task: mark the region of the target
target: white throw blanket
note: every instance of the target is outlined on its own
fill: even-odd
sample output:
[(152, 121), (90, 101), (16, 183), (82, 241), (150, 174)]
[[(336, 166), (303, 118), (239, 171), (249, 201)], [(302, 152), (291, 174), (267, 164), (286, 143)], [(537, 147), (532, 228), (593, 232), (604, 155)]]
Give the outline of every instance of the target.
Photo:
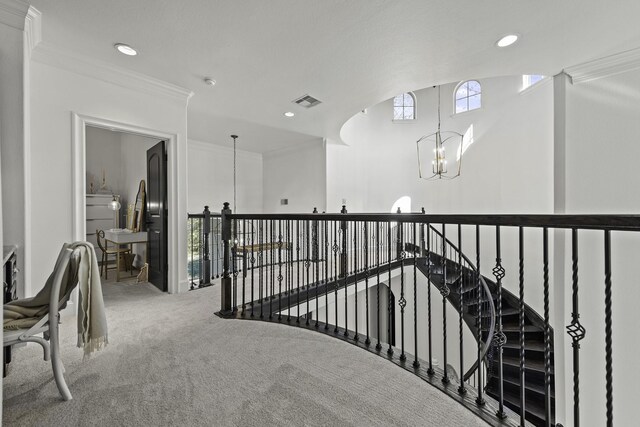
[[(72, 289), (78, 284), (79, 292), (79, 305), (77, 313), (77, 319), (78, 335), (77, 346), (83, 348), (86, 356), (108, 344), (107, 324), (102, 293), (99, 269), (94, 248), (89, 242), (76, 242), (71, 244), (65, 244), (56, 263), (57, 268), (65, 249), (72, 249), (74, 253), (63, 278), (60, 293), (60, 301), (64, 307)], [(41, 291), (35, 297), (13, 301), (4, 305), (4, 318), (3, 329), (27, 329), (34, 325), (49, 312), (50, 295), (53, 284), (54, 273), (52, 273)]]

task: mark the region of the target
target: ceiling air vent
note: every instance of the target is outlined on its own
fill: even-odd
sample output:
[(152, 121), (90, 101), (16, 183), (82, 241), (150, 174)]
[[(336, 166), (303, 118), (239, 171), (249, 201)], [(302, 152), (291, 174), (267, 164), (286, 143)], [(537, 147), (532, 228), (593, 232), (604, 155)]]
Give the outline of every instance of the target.
[(293, 101), (293, 102), (301, 106), (306, 108), (310, 108), (317, 105), (321, 103), (321, 101), (309, 95), (305, 95)]

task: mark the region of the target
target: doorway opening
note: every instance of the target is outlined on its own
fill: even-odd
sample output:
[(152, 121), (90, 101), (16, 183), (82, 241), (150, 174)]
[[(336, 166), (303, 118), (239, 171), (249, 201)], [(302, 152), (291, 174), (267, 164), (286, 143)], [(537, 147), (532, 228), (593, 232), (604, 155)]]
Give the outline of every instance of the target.
[(85, 148), (84, 152), (85, 178), (84, 211), (86, 240), (93, 244), (98, 258), (103, 285), (144, 282), (149, 282), (162, 291), (168, 291), (168, 267), (167, 244), (168, 231), (167, 178), (167, 157), (165, 140), (157, 137), (85, 124)]

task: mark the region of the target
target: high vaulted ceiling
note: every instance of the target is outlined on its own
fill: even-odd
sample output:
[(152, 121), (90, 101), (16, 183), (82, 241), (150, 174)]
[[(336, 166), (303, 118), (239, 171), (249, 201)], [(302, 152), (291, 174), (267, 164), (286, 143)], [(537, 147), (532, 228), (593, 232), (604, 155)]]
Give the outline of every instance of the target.
[[(341, 125), (358, 111), (404, 91), (463, 79), (527, 73), (553, 75), (568, 66), (640, 46), (640, 0), (550, 0), (528, 1), (504, 0), (186, 0), (33, 0), (33, 5), (43, 13), (43, 40), (70, 50), (179, 85), (196, 93), (189, 105), (189, 136), (204, 141), (218, 142), (227, 137), (229, 126), (221, 131), (223, 122), (252, 130), (256, 152), (281, 147), (283, 141), (303, 141), (312, 136), (338, 139)], [(308, 111), (290, 102), (307, 93), (323, 101)], [(500, 36), (510, 33), (521, 34), (520, 42), (502, 50), (494, 45)], [(137, 57), (125, 57), (112, 48), (115, 42), (128, 43), (140, 51)], [(204, 85), (204, 76), (217, 80), (215, 88)], [(291, 120), (283, 116), (285, 110), (297, 113)]]

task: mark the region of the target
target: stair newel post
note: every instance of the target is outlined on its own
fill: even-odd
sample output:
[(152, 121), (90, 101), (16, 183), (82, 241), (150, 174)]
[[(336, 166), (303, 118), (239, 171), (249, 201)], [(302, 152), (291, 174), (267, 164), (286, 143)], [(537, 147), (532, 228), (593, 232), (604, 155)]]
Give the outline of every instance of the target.
[(414, 310), (414, 359), (413, 364), (414, 368), (418, 368), (420, 366), (418, 354), (418, 323), (417, 286), (417, 261), (420, 251), (417, 240), (417, 222), (412, 222), (412, 241), (413, 263), (413, 288)]
[[(340, 258), (340, 277), (342, 278), (347, 276), (347, 250), (346, 252), (347, 241), (346, 243), (347, 238), (346, 234), (347, 228), (347, 221), (340, 221), (340, 233), (342, 236), (341, 242), (342, 244), (342, 248)], [(348, 212), (345, 205), (343, 205), (340, 213), (346, 215)]]
[(523, 427), (526, 421), (525, 418), (525, 396), (526, 392), (525, 383), (525, 328), (525, 319), (524, 286), (524, 229), (520, 225), (518, 242), (519, 246), (519, 329), (520, 363), (519, 367), (520, 385), (520, 422)]
[(446, 302), (450, 292), (450, 290), (447, 284), (447, 267), (446, 260), (447, 262), (446, 251), (446, 224), (442, 223), (442, 276), (443, 280), (442, 285), (440, 288), (440, 292), (442, 296), (443, 326), (443, 375), (442, 382), (447, 385), (450, 381), (448, 375), (447, 350), (447, 327)]
[(574, 418), (574, 426), (580, 427), (579, 390), (579, 358), (580, 342), (585, 336), (586, 331), (580, 323), (579, 318), (578, 279), (578, 233), (577, 229), (572, 229), (572, 319), (571, 324), (567, 326), (567, 333), (572, 337), (573, 359), (573, 394), (574, 406), (573, 410)]
[(203, 275), (203, 281), (201, 281), (200, 286), (206, 286), (210, 285), (211, 279), (211, 273), (210, 254), (209, 241), (211, 229), (211, 219), (209, 207), (205, 205), (203, 213), (204, 217), (203, 230), (203, 260), (204, 264)]
[(427, 372), (431, 377), (435, 372), (433, 368), (432, 343), (432, 326), (431, 293), (431, 264), (432, 266), (431, 257), (431, 225), (427, 222), (426, 229), (426, 252), (427, 274), (427, 307), (428, 313), (427, 317), (428, 321), (428, 352), (429, 366)]
[(464, 302), (464, 284), (462, 260), (462, 227), (459, 223), (457, 227), (458, 247), (458, 269), (459, 291), (459, 321), (460, 367), (460, 383), (457, 391), (461, 394), (465, 394), (467, 390), (466, 391), (464, 380), (464, 364), (463, 341), (463, 324)]
[(225, 202), (221, 214), (221, 218), (222, 226), (221, 235), (223, 243), (223, 276), (221, 282), (221, 314), (224, 316), (228, 316), (232, 315), (232, 286), (230, 272), (230, 260), (231, 254), (230, 250), (231, 236), (231, 220), (230, 216), (232, 212), (227, 201)]
[(505, 271), (502, 265), (501, 254), (501, 247), (500, 226), (496, 226), (496, 265), (493, 270), (494, 277), (496, 278), (497, 288), (497, 302), (496, 325), (496, 330), (493, 337), (493, 343), (496, 349), (498, 356), (498, 367), (499, 407), (496, 414), (500, 419), (506, 418), (506, 414), (504, 410), (503, 360), (503, 346), (506, 342), (506, 337), (503, 332), (502, 327), (502, 280), (505, 275)]
[[(482, 316), (481, 269), (481, 263), (480, 226), (476, 224), (476, 258), (477, 294), (477, 315), (476, 319), (477, 331), (477, 349), (478, 393), (476, 400), (476, 402), (479, 406), (483, 406), (485, 403), (483, 396), (484, 386), (483, 382), (482, 347)], [(489, 340), (491, 337), (487, 337)]]

